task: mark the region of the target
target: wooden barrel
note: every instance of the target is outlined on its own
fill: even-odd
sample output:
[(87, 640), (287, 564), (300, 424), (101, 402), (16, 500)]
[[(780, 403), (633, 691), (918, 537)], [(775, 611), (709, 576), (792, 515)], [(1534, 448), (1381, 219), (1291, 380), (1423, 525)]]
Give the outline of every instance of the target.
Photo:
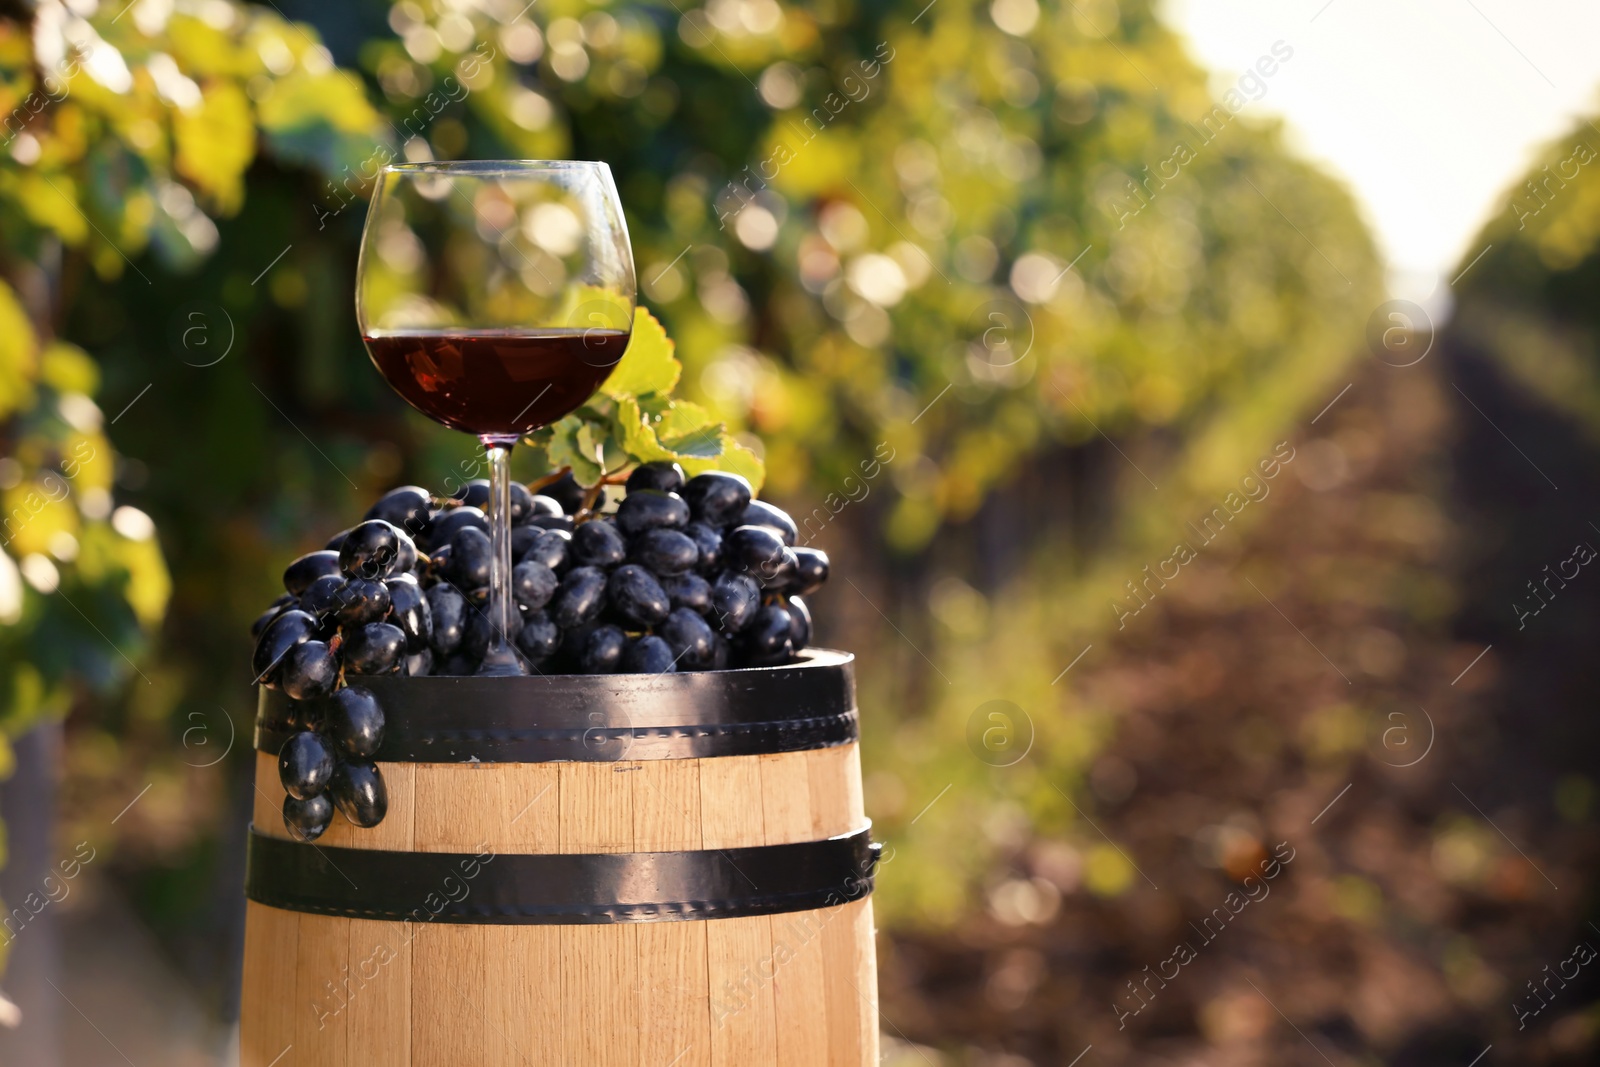
[(851, 655), (810, 649), (792, 666), (691, 674), (367, 679), (389, 722), (377, 759), (389, 791), (388, 815), (375, 829), (356, 829), (341, 818), (314, 844), (291, 841), (283, 827), (276, 752), (287, 732), (288, 700), (263, 689), (256, 731), (256, 798), (249, 854), (240, 1061), (243, 1067), (463, 1067), (467, 1065), (581, 1065), (589, 1067), (861, 1067), (878, 1061), (876, 976), (870, 891), (876, 855), (862, 807)]

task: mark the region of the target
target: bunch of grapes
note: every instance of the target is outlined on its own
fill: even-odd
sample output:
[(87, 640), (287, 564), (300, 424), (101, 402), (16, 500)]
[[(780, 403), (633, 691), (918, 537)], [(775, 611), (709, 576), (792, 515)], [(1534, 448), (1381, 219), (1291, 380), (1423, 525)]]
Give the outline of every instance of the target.
[[(519, 626), (508, 638), (530, 669), (543, 673), (663, 673), (785, 664), (811, 641), (812, 621), (805, 599), (829, 577), (826, 553), (796, 545), (797, 526), (783, 510), (753, 498), (749, 483), (737, 475), (712, 471), (688, 479), (676, 463), (647, 463), (630, 472), (622, 499), (608, 512), (603, 490), (585, 490), (568, 475), (535, 493), (524, 485), (511, 485), (512, 585)], [(356, 825), (376, 825), (385, 805), (381, 778), (369, 760), (382, 730), (382, 713), (369, 690), (346, 683), (352, 675), (474, 675), (491, 641), (488, 589), (493, 554), (486, 514), (489, 483), (475, 480), (444, 501), (413, 485), (394, 489), (373, 504), (364, 521), (289, 564), (284, 574), (285, 593), (254, 623), (256, 681), (289, 695), (300, 730), (280, 754), (287, 825), (306, 840), (323, 832), (336, 804)]]

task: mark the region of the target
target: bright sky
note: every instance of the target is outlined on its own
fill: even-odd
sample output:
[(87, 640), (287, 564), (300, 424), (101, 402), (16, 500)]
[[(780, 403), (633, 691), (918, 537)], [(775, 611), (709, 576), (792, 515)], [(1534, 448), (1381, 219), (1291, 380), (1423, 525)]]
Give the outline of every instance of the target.
[[(1468, 247), (1480, 225), (1507, 206), (1512, 184), (1536, 157), (1549, 164), (1566, 157), (1541, 151), (1600, 99), (1600, 2), (1582, 0), (1165, 0), (1166, 21), (1188, 36), (1196, 55), (1227, 85), (1282, 39), (1295, 53), (1268, 82), (1265, 95), (1245, 112), (1285, 116), (1295, 149), (1350, 183), (1391, 264), (1394, 294), (1424, 300), (1479, 250)], [(1600, 132), (1590, 132), (1590, 143), (1600, 150)]]

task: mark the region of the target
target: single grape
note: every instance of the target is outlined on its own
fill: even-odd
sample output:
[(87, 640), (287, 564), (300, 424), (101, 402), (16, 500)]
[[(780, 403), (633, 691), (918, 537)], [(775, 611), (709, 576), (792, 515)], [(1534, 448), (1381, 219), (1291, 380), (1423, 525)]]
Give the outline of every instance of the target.
[(683, 498), (689, 505), (693, 518), (713, 527), (721, 528), (733, 524), (751, 501), (753, 495), (748, 481), (738, 475), (719, 472), (706, 472), (688, 480), (682, 491)]
[(385, 577), (392, 577), (404, 573), (408, 573), (414, 570), (419, 560), (419, 552), (412, 537), (403, 531), (399, 531), (398, 548), (395, 562)]
[(333, 802), (325, 795), (320, 795), (303, 800), (287, 795), (282, 806), (282, 815), (285, 826), (291, 837), (302, 842), (312, 842), (324, 833), (330, 825), (334, 811)]
[(747, 575), (724, 571), (712, 584), (712, 622), (723, 632), (729, 634), (737, 633), (748, 624), (760, 606), (761, 595), (759, 585)]
[(575, 627), (595, 619), (604, 606), (607, 581), (606, 574), (595, 566), (580, 566), (571, 569), (562, 580), (551, 606), (551, 616), (561, 628)]
[(798, 562), (794, 549), (784, 546), (776, 563), (762, 568), (760, 572), (755, 575), (764, 589), (777, 590), (781, 591), (789, 587), (793, 582), (797, 571)]
[(288, 737), (280, 750), (278, 761), (281, 785), (291, 796), (303, 800), (319, 795), (326, 789), (337, 761), (333, 749), (323, 736), (310, 730), (301, 730)]
[(371, 759), (381, 745), (385, 726), (384, 713), (376, 697), (368, 688), (358, 685), (351, 685), (338, 690), (324, 708), (323, 733), (345, 758)]
[(309, 640), (294, 647), (285, 660), (279, 676), (279, 685), (290, 698), (297, 701), (309, 701), (321, 699), (331, 694), (338, 680), (339, 658), (326, 642), (318, 640)]
[(588, 636), (584, 643), (579, 665), (582, 673), (591, 674), (614, 673), (620, 666), (627, 643), (627, 637), (621, 629), (613, 625), (605, 624), (596, 627)]
[(566, 514), (560, 502), (553, 497), (541, 494), (532, 494), (531, 499), (530, 517), (562, 517)]
[(300, 597), (299, 604), (300, 609), (320, 619), (336, 614), (345, 603), (344, 588), (347, 580), (341, 575), (334, 574), (322, 576), (313, 582)]
[(791, 620), (791, 640), (792, 650), (797, 653), (810, 644), (812, 639), (812, 618), (808, 607), (803, 599), (797, 595), (787, 597), (786, 607)]
[(385, 494), (366, 512), (365, 519), (385, 521), (412, 535), (420, 533), (427, 527), (431, 510), (431, 495), (424, 489), (414, 485), (395, 488)]
[(286, 593), (277, 598), (252, 624), (250, 634), (253, 639), (258, 639), (265, 628), (269, 624), (281, 614), (297, 605), (297, 600), (293, 595)]
[(679, 667), (685, 670), (698, 670), (710, 666), (714, 657), (716, 636), (711, 627), (701, 616), (689, 608), (679, 607), (672, 611), (666, 620), (659, 628), (661, 638), (665, 641)]
[(453, 548), (448, 542), (431, 549), (427, 569), (428, 575), (435, 579), (445, 579), (450, 573), (453, 560)]
[(459, 530), (466, 527), (475, 527), (487, 534), (490, 529), (484, 511), (472, 506), (462, 506), (439, 511), (433, 520), (429, 532), (431, 544), (438, 546), (450, 543)]
[(305, 554), (292, 561), (285, 570), (283, 576), (284, 587), (291, 596), (299, 597), (318, 578), (328, 575), (338, 574), (340, 570), (340, 557), (338, 552), (323, 550)]
[(281, 614), (264, 628), (254, 651), (252, 662), (256, 683), (276, 687), (278, 674), (286, 657), (295, 646), (313, 638), (318, 630), (318, 622), (311, 614), (291, 608)]
[(406, 638), (400, 628), (388, 623), (379, 622), (365, 624), (346, 634), (342, 652), (347, 674), (374, 675), (394, 673), (398, 670), (404, 653)]
[(699, 574), (689, 573), (662, 577), (659, 582), (666, 593), (673, 608), (684, 607), (702, 615), (712, 610), (711, 585)]
[(513, 482), (509, 486), (510, 512), (510, 522), (514, 525), (520, 525), (529, 521), (535, 514), (534, 510), (533, 495), (524, 484)]
[(631, 673), (663, 674), (676, 672), (677, 664), (672, 650), (661, 637), (646, 635), (630, 641), (624, 653), (621, 670)]
[(626, 492), (631, 493), (642, 488), (677, 494), (684, 486), (686, 480), (684, 471), (677, 463), (668, 461), (655, 461), (642, 464), (630, 473), (625, 486)]
[(374, 763), (346, 761), (340, 764), (334, 773), (329, 789), (329, 794), (340, 812), (355, 826), (365, 828), (374, 827), (382, 821), (387, 811), (387, 797), (386, 788), (379, 768)]
[(397, 579), (390, 579), (386, 584), (391, 604), (388, 621), (400, 628), (406, 639), (405, 649), (408, 654), (416, 654), (428, 648), (432, 633), (432, 614), (430, 604), (426, 594), (414, 580)]
[(400, 551), (400, 539), (405, 536), (398, 528), (382, 520), (367, 520), (354, 527), (346, 538), (339, 552), (340, 568), (347, 577), (378, 579), (386, 577), (396, 569)]
[(790, 592), (801, 595), (809, 595), (820, 589), (829, 577), (830, 565), (829, 558), (825, 552), (811, 548), (801, 547), (793, 549), (796, 560), (795, 574), (790, 586)]
[(616, 522), (623, 534), (631, 539), (649, 529), (666, 528), (680, 529), (690, 522), (690, 508), (678, 494), (651, 489), (640, 489), (629, 493), (620, 504), (616, 514)]
[(639, 628), (648, 628), (666, 619), (671, 609), (668, 596), (652, 574), (643, 567), (635, 564), (627, 564), (616, 569), (607, 580), (607, 598), (613, 610), (624, 620)]
[(542, 563), (526, 561), (515, 565), (512, 570), (512, 591), (515, 601), (520, 608), (530, 612), (540, 610), (548, 603), (558, 587), (559, 580), (553, 571)]
[(452, 554), (449, 578), (459, 587), (465, 590), (471, 590), (487, 586), (490, 580), (493, 558), (493, 548), (489, 535), (482, 530), (468, 526), (457, 531), (451, 541)]
[(487, 511), (491, 498), (491, 483), (486, 479), (473, 479), (462, 486), (452, 494), (452, 498), (461, 502), (465, 505)]
[(573, 562), (580, 566), (593, 567), (610, 567), (623, 562), (626, 556), (626, 545), (622, 535), (615, 524), (605, 519), (596, 519), (578, 525), (572, 534), (569, 550)]
[(393, 596), (384, 581), (362, 578), (351, 578), (345, 584), (339, 595), (338, 619), (344, 627), (351, 628), (381, 621), (389, 612)]
[(519, 556), (514, 557), (523, 562), (537, 562), (558, 573), (564, 569), (568, 560), (572, 538), (572, 534), (565, 531), (529, 528), (534, 535), (525, 551)]
[(683, 532), (694, 542), (698, 551), (698, 568), (702, 574), (712, 574), (722, 569), (723, 557), (723, 535), (720, 529), (699, 521), (693, 521), (685, 527)]
[(736, 654), (730, 639), (719, 633), (716, 638), (710, 670), (725, 670), (736, 665)]
[(792, 656), (791, 634), (793, 622), (787, 610), (780, 605), (769, 605), (760, 608), (755, 614), (749, 625), (741, 632), (740, 637), (746, 657), (752, 666), (768, 666), (786, 663)]
[(753, 500), (746, 506), (736, 525), (749, 525), (762, 526), (773, 530), (779, 534), (785, 545), (792, 546), (796, 544), (798, 532), (793, 519), (788, 513), (764, 501)]
[(424, 648), (422, 651), (407, 655), (404, 659), (401, 672), (404, 677), (420, 677), (427, 676), (433, 673), (435, 661), (435, 656), (431, 648)]
[(481, 606), (469, 603), (466, 616), (464, 631), (459, 653), (475, 663), (480, 662), (487, 650), (492, 636), (492, 626), (488, 616)]
[(559, 648), (561, 636), (560, 630), (544, 611), (537, 611), (530, 614), (515, 638), (516, 648), (536, 667), (548, 660)]
[(727, 533), (723, 540), (724, 562), (729, 569), (751, 574), (759, 581), (782, 566), (785, 547), (780, 537), (775, 531), (763, 526), (740, 526)]
[(462, 642), (468, 605), (459, 591), (447, 585), (436, 585), (427, 591), (426, 596), (433, 619), (430, 647), (442, 658), (456, 652)]
[(515, 561), (519, 561), (525, 555), (535, 542), (537, 537), (543, 532), (541, 528), (533, 525), (520, 525), (512, 528), (510, 540), (511, 548), (511, 558)]
[(699, 553), (695, 542), (681, 531), (670, 529), (649, 529), (633, 539), (630, 546), (629, 558), (634, 562), (644, 566), (659, 575), (681, 574), (693, 570), (698, 563)]

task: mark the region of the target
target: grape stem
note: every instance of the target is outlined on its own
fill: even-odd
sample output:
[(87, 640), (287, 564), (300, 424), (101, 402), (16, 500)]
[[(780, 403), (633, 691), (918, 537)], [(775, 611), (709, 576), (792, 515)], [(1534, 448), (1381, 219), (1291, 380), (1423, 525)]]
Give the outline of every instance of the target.
[(627, 479), (627, 472), (625, 468), (620, 468), (612, 473), (604, 473), (594, 486), (588, 488), (585, 492), (582, 504), (574, 521), (579, 522), (588, 521), (594, 517), (594, 506), (600, 494), (605, 486), (610, 485), (624, 484)]

